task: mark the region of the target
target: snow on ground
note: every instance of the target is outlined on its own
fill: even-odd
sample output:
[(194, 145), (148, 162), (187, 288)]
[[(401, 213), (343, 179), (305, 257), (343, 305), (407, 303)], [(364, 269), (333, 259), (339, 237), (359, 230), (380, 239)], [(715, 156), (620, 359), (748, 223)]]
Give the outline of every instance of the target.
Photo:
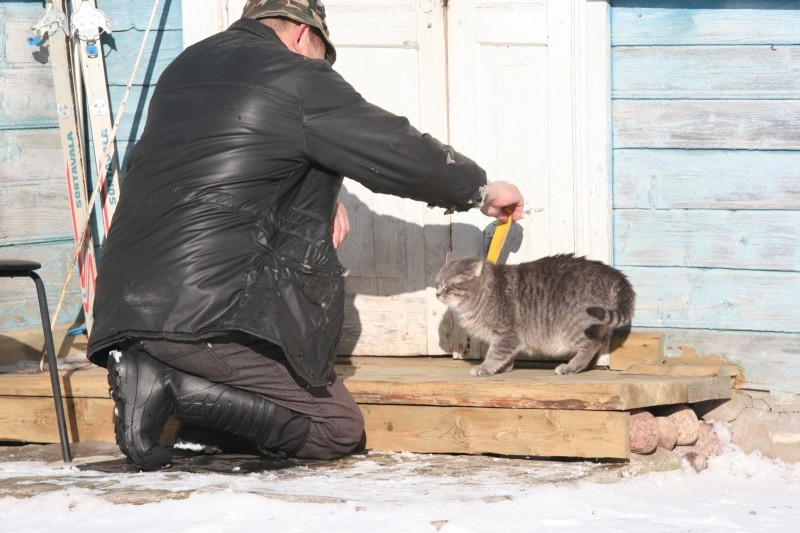
[[(479, 458), (375, 452), (343, 462), (297, 466), (286, 469), (237, 475), (167, 471), (151, 473), (105, 473), (52, 462), (23, 460), (0, 461), (0, 487), (29, 483), (31, 497), (0, 497), (0, 531), (17, 532), (89, 531), (197, 533), (238, 532), (473, 532), (640, 532), (733, 532), (800, 531), (800, 464), (788, 464), (729, 448), (724, 454), (710, 460), (708, 469), (697, 474), (689, 468), (630, 477), (608, 484), (591, 482), (587, 476), (601, 467), (591, 462), (566, 463), (485, 457)], [(152, 496), (140, 505), (112, 501), (136, 501), (136, 491), (149, 491)]]

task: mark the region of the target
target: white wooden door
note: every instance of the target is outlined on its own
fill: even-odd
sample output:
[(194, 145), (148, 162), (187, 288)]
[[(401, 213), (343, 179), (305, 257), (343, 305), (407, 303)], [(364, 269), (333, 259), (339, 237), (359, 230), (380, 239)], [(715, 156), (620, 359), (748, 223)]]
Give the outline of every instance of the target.
[[(605, 260), (609, 259), (610, 221), (608, 166), (608, 4), (603, 1), (571, 0), (380, 0), (326, 0), (328, 23), (338, 56), (336, 67), (367, 99), (391, 111), (407, 116), (415, 126), (449, 143), (484, 166), (492, 180), (510, 180), (519, 186), (527, 201), (526, 217), (512, 229), (502, 260), (514, 263), (558, 252), (574, 252)], [(459, 255), (484, 254), (495, 224), (478, 212), (445, 216), (441, 209), (429, 209), (417, 202), (372, 193), (355, 182), (346, 179), (342, 197), (348, 209), (353, 230), (340, 251), (340, 259), (349, 268), (347, 314), (341, 347), (342, 353), (388, 355), (455, 353), (475, 357), (481, 350), (457, 331), (434, 293), (434, 276), (450, 247)], [(239, 18), (245, 0), (184, 0), (184, 36), (187, 45)]]
[[(581, 91), (589, 91), (585, 63), (588, 59), (585, 48), (587, 13), (586, 0), (484, 0), (449, 2), (448, 33), (450, 101), (450, 142), (470, 154), (486, 169), (491, 179), (511, 181), (519, 187), (526, 199), (526, 215), (520, 223), (506, 259), (511, 262), (520, 262), (559, 252), (577, 252), (607, 260), (606, 243), (589, 244), (599, 238), (585, 236), (588, 224), (585, 202), (588, 194), (587, 177), (581, 164), (586, 158), (581, 129), (590, 116), (587, 109), (581, 109)], [(454, 246), (456, 252), (475, 253), (483, 251), (465, 226), (487, 227), (486, 221), (471, 214), (454, 218)], [(608, 103), (604, 99), (597, 102), (600, 113), (607, 113)], [(494, 228), (491, 224), (487, 229), (487, 239)], [(607, 186), (609, 180), (601, 178), (602, 186)], [(606, 96), (607, 88), (598, 87)]]
[[(391, 196), (373, 193), (354, 181), (346, 180), (342, 197), (348, 209), (352, 232), (339, 251), (340, 260), (350, 269), (347, 285), (349, 302), (340, 346), (343, 353), (389, 355), (413, 355), (450, 352), (448, 324), (440, 325), (445, 309), (435, 297), (434, 278), (439, 261), (449, 247), (449, 218), (440, 210), (428, 209), (424, 204)], [(444, 140), (447, 135), (447, 114), (445, 58), (445, 38), (443, 12), (434, 1), (404, 0), (330, 0), (325, 3), (331, 37), (337, 47), (336, 69), (368, 100), (394, 113), (405, 116), (419, 129)]]

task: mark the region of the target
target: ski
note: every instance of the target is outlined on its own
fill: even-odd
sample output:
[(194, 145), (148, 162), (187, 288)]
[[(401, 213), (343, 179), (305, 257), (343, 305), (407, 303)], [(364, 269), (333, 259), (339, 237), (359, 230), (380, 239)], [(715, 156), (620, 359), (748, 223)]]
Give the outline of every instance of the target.
[[(27, 41), (32, 45), (38, 45), (46, 40), (49, 44), (49, 52), (53, 73), (60, 138), (63, 156), (71, 214), (73, 235), (76, 246), (77, 262), (81, 288), (83, 308), (88, 331), (91, 328), (96, 276), (96, 263), (91, 229), (82, 225), (90, 208), (88, 204), (86, 166), (84, 162), (84, 141), (82, 131), (80, 87), (76, 85), (70, 57), (70, 41), (68, 33), (65, 0), (47, 0), (45, 15), (33, 28), (35, 36)], [(57, 311), (52, 319), (55, 324)]]
[[(96, 179), (100, 188), (100, 212), (102, 220), (102, 235), (98, 236), (101, 245), (109, 230), (118, 199), (119, 183), (119, 165), (114, 139), (111, 138), (112, 124), (108, 87), (100, 37), (102, 33), (111, 33), (108, 19), (96, 6), (95, 0), (71, 0), (73, 10), (70, 19), (70, 32), (75, 38), (75, 61), (80, 63), (86, 100), (86, 111), (90, 129), (96, 170)], [(105, 162), (104, 168), (99, 167)]]

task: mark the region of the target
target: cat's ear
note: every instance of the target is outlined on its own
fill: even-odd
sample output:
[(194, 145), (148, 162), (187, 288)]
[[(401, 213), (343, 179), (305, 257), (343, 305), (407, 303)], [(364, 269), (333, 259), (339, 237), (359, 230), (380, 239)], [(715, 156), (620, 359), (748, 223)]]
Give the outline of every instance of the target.
[(471, 273), (475, 278), (480, 277), (480, 276), (482, 272), (484, 262), (483, 260), (478, 258), (477, 260), (471, 269)]
[(448, 251), (446, 254), (445, 260), (445, 264), (447, 264), (455, 260), (456, 258), (455, 254), (451, 251)]

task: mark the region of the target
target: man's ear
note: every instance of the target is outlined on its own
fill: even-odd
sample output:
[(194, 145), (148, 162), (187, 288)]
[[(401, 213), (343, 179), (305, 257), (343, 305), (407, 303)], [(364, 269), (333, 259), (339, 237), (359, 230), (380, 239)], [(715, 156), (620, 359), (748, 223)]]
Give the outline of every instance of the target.
[(302, 54), (301, 43), (303, 37), (308, 30), (308, 25), (300, 24), (301, 25), (296, 25), (291, 33), (291, 45), (292, 51)]

